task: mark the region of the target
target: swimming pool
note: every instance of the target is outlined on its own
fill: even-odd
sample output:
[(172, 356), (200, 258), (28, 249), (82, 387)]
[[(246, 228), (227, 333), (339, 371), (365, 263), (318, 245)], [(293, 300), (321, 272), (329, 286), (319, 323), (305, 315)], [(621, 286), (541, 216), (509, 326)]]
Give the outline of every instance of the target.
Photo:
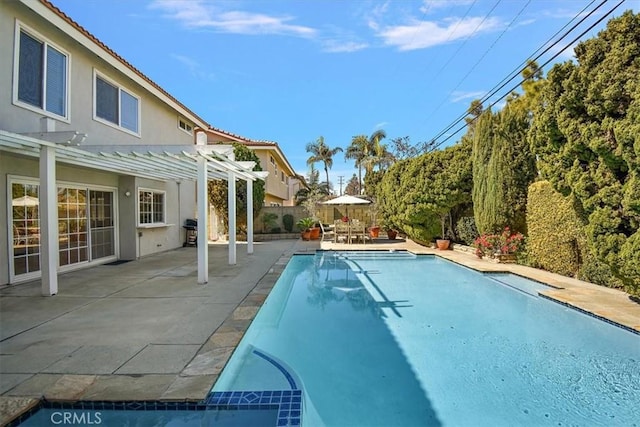
[(303, 401), (302, 424), (311, 426), (514, 425), (637, 425), (640, 418), (640, 336), (536, 295), (546, 286), (514, 276), (502, 275), (487, 276), (433, 256), (416, 256), (406, 253), (341, 252), (325, 251), (312, 255), (294, 255), (212, 390), (302, 390)]

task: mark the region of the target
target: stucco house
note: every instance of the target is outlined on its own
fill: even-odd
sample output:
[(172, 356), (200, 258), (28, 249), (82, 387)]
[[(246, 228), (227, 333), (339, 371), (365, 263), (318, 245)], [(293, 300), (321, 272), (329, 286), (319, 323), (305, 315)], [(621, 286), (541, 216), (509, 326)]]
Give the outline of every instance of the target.
[[(266, 177), (266, 173), (252, 172), (253, 164), (233, 161), (231, 146), (208, 146), (205, 131), (219, 132), (87, 31), (47, 0), (0, 1), (0, 130), (0, 225), (0, 254), (0, 285), (17, 283), (42, 277), (43, 295), (56, 294), (58, 272), (121, 260), (129, 260), (182, 246), (185, 241), (184, 221), (191, 218), (207, 218), (206, 181), (213, 178), (228, 180), (230, 191), (235, 191), (235, 180), (242, 179), (249, 183)], [(206, 245), (198, 245), (198, 281), (206, 284)], [(229, 262), (235, 263), (235, 241), (230, 241)], [(203, 227), (199, 227), (198, 239), (206, 240)], [(230, 207), (230, 222), (235, 214)]]
[(290, 187), (290, 181), (296, 179), (297, 175), (295, 171), (282, 151), (277, 143), (268, 141), (256, 141), (228, 132), (213, 128), (210, 128), (206, 130), (208, 144), (221, 143), (239, 143), (244, 145), (253, 150), (259, 159), (263, 171), (270, 172), (265, 180), (265, 195), (264, 206), (294, 206), (295, 191), (300, 188), (295, 186)]

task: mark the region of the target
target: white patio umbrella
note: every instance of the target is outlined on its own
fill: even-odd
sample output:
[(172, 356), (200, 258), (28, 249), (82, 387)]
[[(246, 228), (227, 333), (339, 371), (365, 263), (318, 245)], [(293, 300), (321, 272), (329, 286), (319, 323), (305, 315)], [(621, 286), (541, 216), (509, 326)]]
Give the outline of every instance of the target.
[(19, 197), (12, 199), (12, 206), (30, 207), (37, 206), (39, 203), (39, 198), (26, 195), (25, 196)]
[(348, 205), (355, 205), (370, 204), (371, 201), (354, 196), (350, 195), (343, 195), (333, 199), (323, 202), (323, 204), (330, 205), (342, 205), (346, 207), (346, 215), (348, 218)]

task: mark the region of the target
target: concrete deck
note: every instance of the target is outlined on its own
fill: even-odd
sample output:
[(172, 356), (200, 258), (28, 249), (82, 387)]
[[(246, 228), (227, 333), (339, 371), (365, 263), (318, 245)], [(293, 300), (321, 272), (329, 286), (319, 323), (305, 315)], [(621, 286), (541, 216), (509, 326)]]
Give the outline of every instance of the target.
[(316, 241), (286, 240), (255, 243), (255, 254), (247, 255), (245, 246), (240, 244), (236, 266), (227, 265), (227, 244), (209, 245), (210, 272), (208, 285), (197, 285), (196, 248), (183, 248), (115, 266), (101, 266), (64, 274), (59, 277), (59, 294), (53, 297), (40, 297), (40, 281), (5, 287), (0, 292), (0, 424), (4, 424), (38, 403), (41, 398), (66, 401), (87, 400), (158, 400), (199, 401), (205, 397), (291, 256), (298, 252), (312, 252), (320, 248), (330, 250), (406, 250), (422, 254), (433, 254), (481, 271), (507, 271), (550, 284), (556, 288), (545, 292), (549, 297), (592, 313), (640, 332), (640, 305), (632, 301), (625, 293), (523, 266), (492, 263), (458, 251), (439, 251), (400, 239), (391, 241), (381, 239), (365, 245), (350, 245)]

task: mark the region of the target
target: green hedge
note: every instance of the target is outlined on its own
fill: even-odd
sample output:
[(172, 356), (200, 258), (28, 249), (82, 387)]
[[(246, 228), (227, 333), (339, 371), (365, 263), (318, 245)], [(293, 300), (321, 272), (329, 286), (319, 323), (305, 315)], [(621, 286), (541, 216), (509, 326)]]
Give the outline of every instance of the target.
[[(527, 254), (529, 262), (533, 265), (555, 273), (578, 278), (593, 283), (614, 288), (624, 288), (622, 281), (614, 275), (610, 267), (605, 263), (597, 259), (594, 250), (589, 249), (585, 228), (570, 198), (563, 196), (553, 188), (549, 181), (539, 181), (530, 186), (528, 192), (527, 215), (527, 225), (529, 234), (527, 241)], [(631, 293), (637, 293), (633, 288), (625, 287)]]
[(581, 249), (584, 245), (585, 240), (583, 227), (569, 199), (564, 197), (552, 187), (551, 183), (547, 181), (539, 181), (530, 185), (528, 191), (527, 214), (527, 225), (528, 229), (527, 250), (529, 259), (532, 264), (549, 271), (567, 276), (576, 277), (581, 266)]

